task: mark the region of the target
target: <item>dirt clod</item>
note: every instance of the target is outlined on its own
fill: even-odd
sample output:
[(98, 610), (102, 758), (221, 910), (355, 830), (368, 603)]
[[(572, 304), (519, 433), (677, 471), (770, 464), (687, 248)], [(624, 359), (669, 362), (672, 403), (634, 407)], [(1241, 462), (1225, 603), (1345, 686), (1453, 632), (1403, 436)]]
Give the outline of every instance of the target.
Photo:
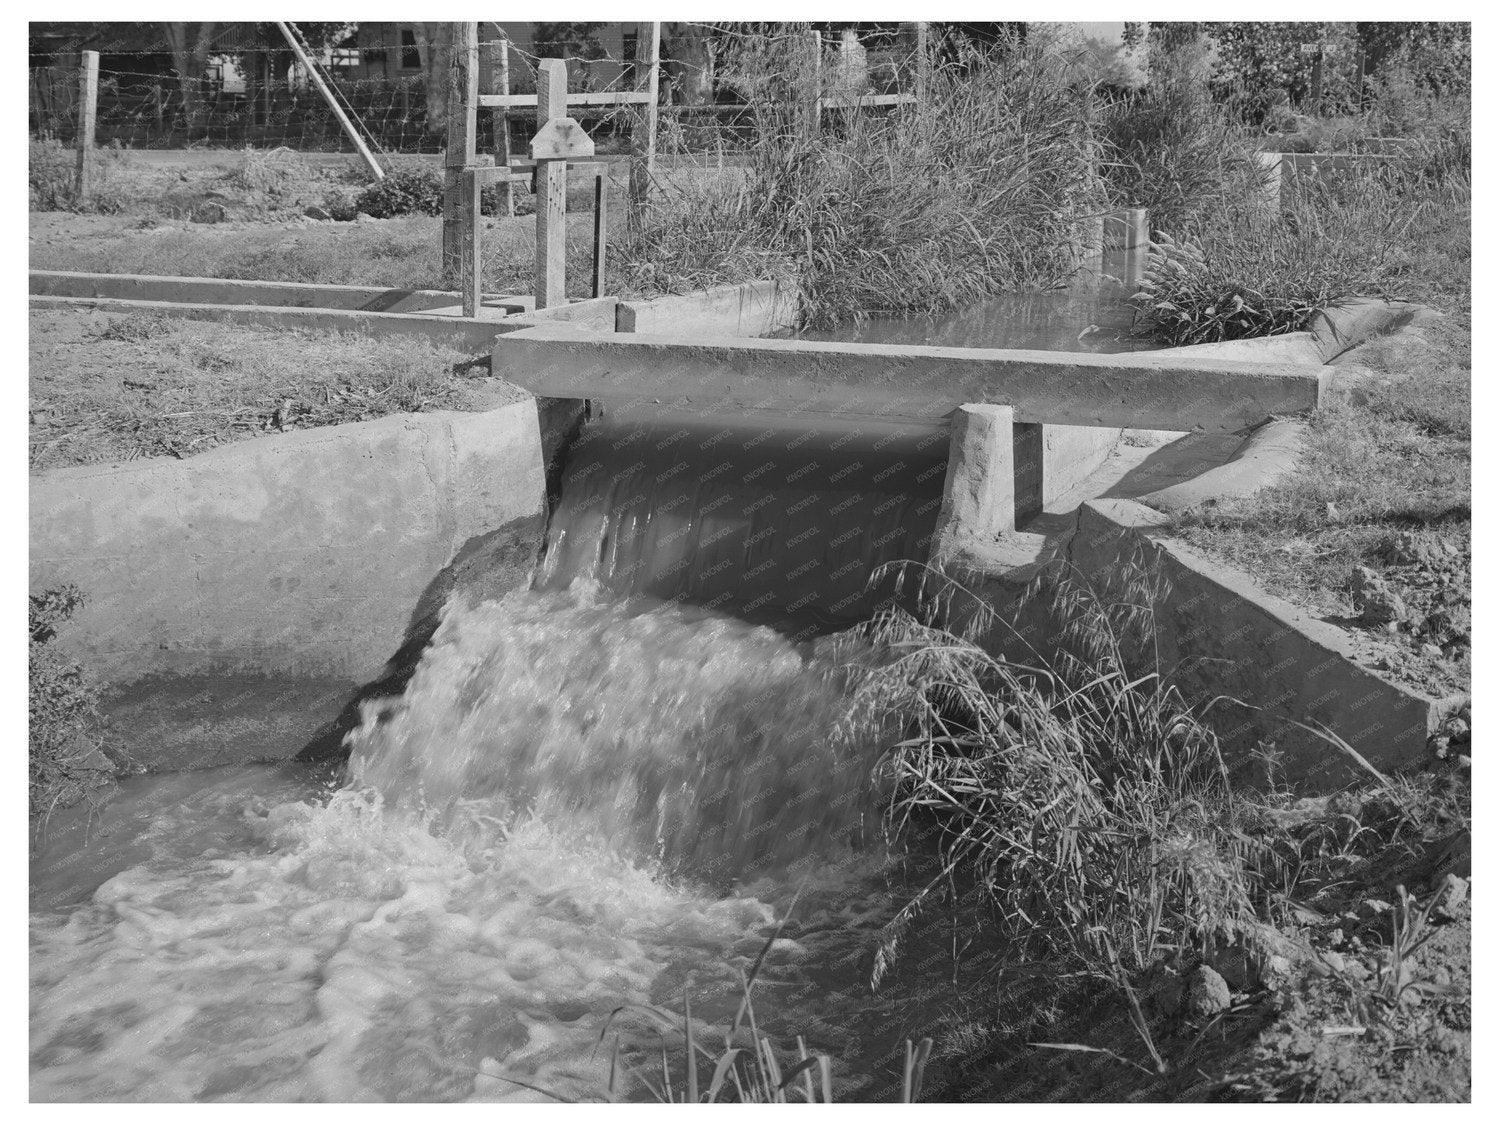
[(1195, 969), (1188, 979), (1187, 998), (1187, 1007), (1189, 1014), (1199, 1017), (1207, 1017), (1226, 1010), (1230, 1006), (1231, 998), (1229, 987), (1223, 976), (1209, 966), (1203, 965)]

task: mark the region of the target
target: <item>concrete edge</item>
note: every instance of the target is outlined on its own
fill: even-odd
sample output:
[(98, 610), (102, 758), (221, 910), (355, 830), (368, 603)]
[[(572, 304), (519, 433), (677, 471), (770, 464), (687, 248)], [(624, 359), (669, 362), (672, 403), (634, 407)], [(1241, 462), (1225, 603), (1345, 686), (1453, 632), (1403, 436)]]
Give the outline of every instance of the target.
[(475, 357), (490, 354), (496, 338), (507, 330), (503, 321), (466, 320), (447, 316), (319, 308), (193, 303), (107, 298), (33, 296), (29, 298), (32, 308), (87, 309), (116, 313), (155, 312), (178, 318), (213, 321), (282, 330), (357, 333), (373, 337), (417, 335)]
[(1323, 364), (1331, 363), (1335, 358), (1374, 337), (1393, 333), (1408, 327), (1420, 327), (1440, 319), (1443, 314), (1427, 306), (1411, 302), (1378, 298), (1356, 298), (1338, 303), (1318, 312), (1312, 319), (1310, 330)]
[[(1197, 580), (1248, 607), (1267, 633), (1274, 633), (1281, 643), (1293, 637), (1306, 651), (1301, 664), (1344, 677), (1363, 689), (1348, 700), (1356, 708), (1422, 715), (1421, 742), (1436, 729), (1450, 700), (1434, 697), (1403, 685), (1358, 662), (1356, 645), (1347, 630), (1317, 618), (1292, 603), (1260, 588), (1246, 572), (1216, 561), (1170, 536), (1169, 519), (1150, 507), (1129, 499), (1099, 498), (1080, 505), (1076, 535), (1086, 535), (1089, 523), (1100, 523), (1119, 534), (1140, 540)], [(1378, 768), (1391, 769), (1410, 762), (1422, 751), (1423, 745), (1400, 745), (1389, 739), (1384, 729), (1361, 738), (1358, 731), (1333, 729)]]
[[(28, 270), (28, 288), (31, 296), (98, 298), (303, 308), (392, 313), (419, 313), (460, 304), (458, 292), (435, 290), (159, 275), (103, 274), (68, 271)], [(527, 302), (513, 295), (486, 294), (486, 302), (523, 308)]]
[(1228, 461), (1189, 480), (1137, 497), (1138, 502), (1163, 512), (1176, 513), (1192, 507), (1223, 500), (1250, 496), (1275, 483), (1296, 467), (1301, 457), (1306, 430), (1306, 423), (1299, 418), (1280, 418), (1270, 420), (1252, 429)]

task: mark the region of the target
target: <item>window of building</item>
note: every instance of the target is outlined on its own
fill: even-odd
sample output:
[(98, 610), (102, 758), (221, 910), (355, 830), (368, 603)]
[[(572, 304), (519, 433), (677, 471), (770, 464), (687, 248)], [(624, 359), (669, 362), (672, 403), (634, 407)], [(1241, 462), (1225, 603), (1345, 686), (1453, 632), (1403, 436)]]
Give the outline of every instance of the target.
[(400, 32), (401, 50), (401, 68), (406, 69), (421, 69), (420, 53), (417, 46), (415, 32), (411, 30), (404, 29)]

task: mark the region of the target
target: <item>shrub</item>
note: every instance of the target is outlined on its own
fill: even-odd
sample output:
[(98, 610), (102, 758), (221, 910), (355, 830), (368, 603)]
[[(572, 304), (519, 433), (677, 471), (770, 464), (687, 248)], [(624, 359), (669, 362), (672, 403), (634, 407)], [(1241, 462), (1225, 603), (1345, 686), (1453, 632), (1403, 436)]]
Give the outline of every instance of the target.
[(1154, 72), (1150, 83), (1138, 93), (1105, 105), (1098, 126), (1104, 147), (1100, 170), (1114, 207), (1147, 207), (1152, 228), (1178, 234), (1222, 199), (1251, 192), (1260, 175), (1239, 122), (1229, 107), (1211, 100), (1207, 87), (1190, 74), (1175, 74)]
[(1198, 215), (1179, 239), (1159, 234), (1150, 252), (1137, 303), (1140, 330), (1171, 345), (1184, 345), (1286, 333), (1305, 329), (1315, 313), (1343, 299), (1363, 295), (1421, 297), (1409, 288), (1416, 274), (1432, 272), (1412, 268), (1418, 256), (1437, 246), (1451, 261), (1443, 273), (1466, 275), (1469, 190), (1467, 174), (1440, 176), (1413, 162), (1392, 163), (1333, 175), (1300, 175), (1283, 182), (1279, 208), (1258, 205), (1252, 197), (1225, 197)]
[(71, 210), (75, 204), (76, 151), (65, 148), (59, 141), (32, 139), (29, 148), (29, 206), (32, 211), (48, 211)]
[(359, 193), (355, 200), (356, 211), (377, 218), (387, 218), (413, 214), (438, 215), (442, 213), (443, 178), (440, 170), (421, 166), (394, 169)]
[(86, 800), (97, 800), (100, 790), (112, 783), (114, 771), (102, 748), (96, 689), (80, 665), (61, 656), (52, 644), (59, 624), (68, 619), (84, 600), (77, 588), (67, 584), (29, 597), (29, 810), (34, 829), (41, 832), (51, 811)]

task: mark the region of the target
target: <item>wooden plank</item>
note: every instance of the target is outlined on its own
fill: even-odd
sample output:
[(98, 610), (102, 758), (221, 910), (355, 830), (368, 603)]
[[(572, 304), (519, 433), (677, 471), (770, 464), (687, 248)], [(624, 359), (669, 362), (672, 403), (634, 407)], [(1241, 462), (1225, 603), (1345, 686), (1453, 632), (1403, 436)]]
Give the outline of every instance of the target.
[(76, 195), (80, 204), (84, 203), (91, 193), (91, 183), (98, 89), (99, 55), (98, 51), (82, 51), (79, 78), (79, 121), (77, 135)]
[[(617, 91), (613, 92), (586, 92), (569, 94), (566, 99), (567, 106), (595, 106), (608, 107), (633, 104), (647, 104), (651, 95), (646, 92)], [(483, 108), (500, 109), (536, 107), (538, 97), (533, 94), (505, 94), (481, 94), (478, 103)]]
[(492, 370), (538, 395), (661, 404), (703, 412), (787, 411), (858, 418), (896, 418), (937, 423), (965, 404), (987, 403), (1014, 407), (1014, 422), (1232, 433), (1274, 415), (1294, 415), (1317, 407), (1324, 382), (1338, 369), (1288, 363), (1268, 364), (1145, 353), (1107, 354), (617, 333), (606, 337), (549, 325), (523, 330), (497, 340)]
[[(566, 195), (567, 163), (563, 160), (548, 160), (536, 164), (536, 212), (537, 216), (535, 305), (538, 310), (563, 304), (566, 300)], [(537, 112), (538, 128), (566, 117), (567, 69), (562, 59), (544, 59), (539, 62), (537, 76), (538, 101)]]
[(476, 145), (478, 81), (478, 49), (477, 22), (454, 23), (452, 38), (452, 63), (449, 74), (444, 172), (442, 241), (442, 277), (444, 287), (459, 288), (464, 244), (467, 239), (463, 201), (463, 170), (476, 163)]

